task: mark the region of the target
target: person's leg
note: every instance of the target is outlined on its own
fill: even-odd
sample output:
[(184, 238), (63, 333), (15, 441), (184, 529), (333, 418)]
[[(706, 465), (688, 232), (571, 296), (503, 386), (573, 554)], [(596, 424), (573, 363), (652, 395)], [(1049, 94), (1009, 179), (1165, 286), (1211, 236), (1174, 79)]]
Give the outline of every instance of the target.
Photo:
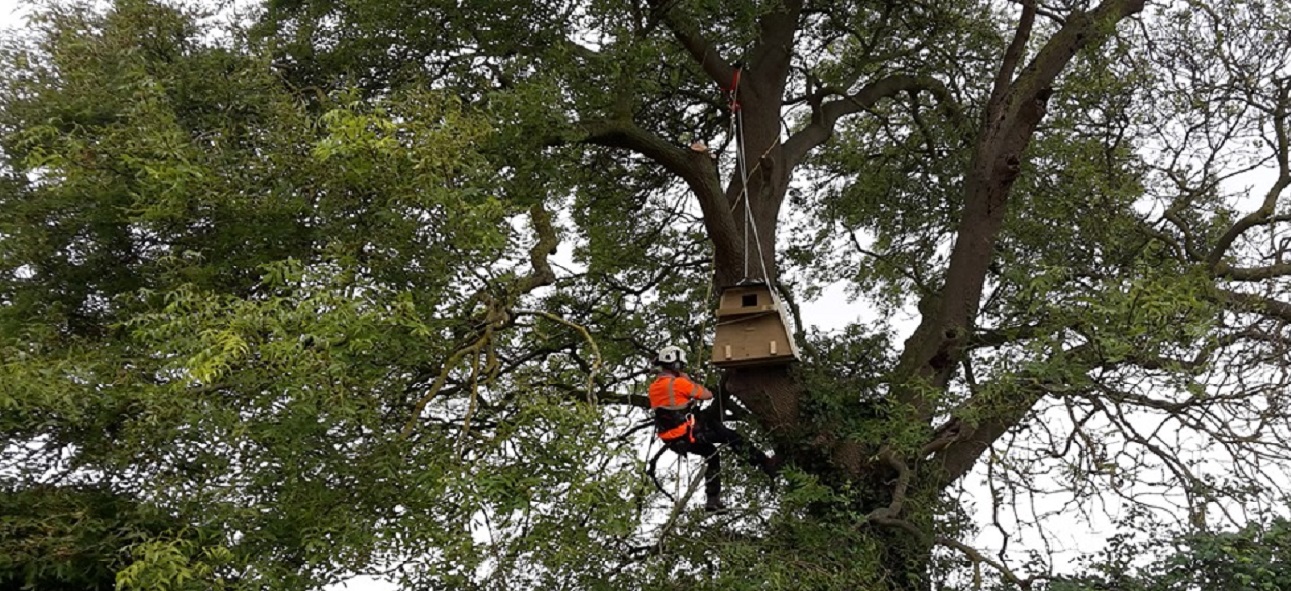
[(696, 439), (711, 444), (726, 444), (734, 453), (743, 458), (752, 466), (770, 474), (775, 474), (775, 463), (771, 461), (766, 454), (756, 447), (749, 445), (742, 435), (718, 421), (709, 423), (705, 423), (696, 430)]
[(721, 459), (716, 446), (709, 442), (703, 441), (697, 437), (697, 441), (689, 446), (691, 453), (703, 456), (706, 460), (705, 485), (706, 509), (712, 511), (725, 510), (725, 505), (721, 499), (722, 486), (721, 481)]

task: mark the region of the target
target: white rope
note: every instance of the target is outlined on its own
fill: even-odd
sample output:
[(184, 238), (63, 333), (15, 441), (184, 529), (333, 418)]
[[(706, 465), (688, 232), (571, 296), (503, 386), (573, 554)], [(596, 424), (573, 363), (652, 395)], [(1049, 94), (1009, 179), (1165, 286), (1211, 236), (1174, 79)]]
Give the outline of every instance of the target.
[(732, 119), (732, 126), (736, 141), (737, 155), (737, 162), (741, 180), (741, 193), (745, 208), (743, 280), (749, 280), (748, 267), (748, 261), (750, 250), (748, 246), (749, 231), (751, 227), (757, 251), (763, 282), (770, 284), (769, 275), (765, 263), (765, 258), (757, 228), (752, 216), (748, 187), (749, 183), (749, 174), (747, 166), (746, 145), (742, 115), (742, 110), (738, 105), (738, 86), (732, 90), (732, 99), (735, 107)]
[[(745, 163), (744, 151), (740, 110), (736, 108), (732, 113), (730, 133), (735, 137), (737, 170), (740, 176), (741, 183), (741, 190), (740, 197), (743, 201), (745, 210), (743, 234), (743, 279), (748, 279), (748, 242), (750, 211), (750, 203), (748, 189), (748, 176)], [(731, 98), (734, 99), (734, 93), (739, 89), (733, 89)]]

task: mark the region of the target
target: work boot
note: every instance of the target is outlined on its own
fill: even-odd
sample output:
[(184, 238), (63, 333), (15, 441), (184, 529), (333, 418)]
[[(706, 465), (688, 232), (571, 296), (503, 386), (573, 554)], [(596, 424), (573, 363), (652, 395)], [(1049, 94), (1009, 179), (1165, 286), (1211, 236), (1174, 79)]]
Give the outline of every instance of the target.
[(718, 515), (727, 513), (729, 510), (728, 506), (718, 497), (708, 497), (704, 508), (707, 513)]

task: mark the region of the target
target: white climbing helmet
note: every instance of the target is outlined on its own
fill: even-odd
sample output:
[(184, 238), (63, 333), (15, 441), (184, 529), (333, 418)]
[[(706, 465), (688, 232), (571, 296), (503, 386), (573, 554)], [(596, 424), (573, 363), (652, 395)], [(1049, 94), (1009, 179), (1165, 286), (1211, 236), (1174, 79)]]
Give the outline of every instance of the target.
[(670, 345), (664, 347), (657, 352), (657, 363), (661, 365), (676, 364), (685, 365), (686, 361), (684, 350), (678, 346)]

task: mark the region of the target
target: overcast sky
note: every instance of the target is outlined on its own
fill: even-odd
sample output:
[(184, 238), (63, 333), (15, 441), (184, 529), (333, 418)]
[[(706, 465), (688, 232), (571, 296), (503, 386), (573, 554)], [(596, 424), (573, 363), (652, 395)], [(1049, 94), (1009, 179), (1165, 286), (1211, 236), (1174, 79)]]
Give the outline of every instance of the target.
[(0, 25), (7, 27), (11, 26), (17, 23), (17, 19), (15, 15), (19, 12), (19, 7), (31, 4), (30, 0), (0, 0)]

